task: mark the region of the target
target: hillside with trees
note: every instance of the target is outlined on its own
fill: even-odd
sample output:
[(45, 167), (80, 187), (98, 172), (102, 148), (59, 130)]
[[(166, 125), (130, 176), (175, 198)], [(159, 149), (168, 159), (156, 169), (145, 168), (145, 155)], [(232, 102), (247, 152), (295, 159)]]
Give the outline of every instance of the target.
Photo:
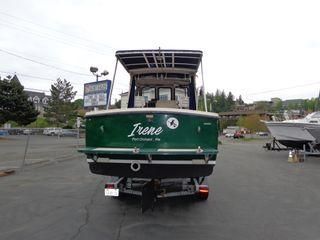
[[(208, 111), (211, 112), (217, 112), (217, 113), (221, 112), (225, 112), (232, 111), (235, 105), (238, 104), (244, 104), (241, 95), (237, 98), (230, 92), (227, 94), (222, 90), (217, 89), (215, 93), (206, 93), (207, 105)], [(199, 110), (203, 110), (205, 109), (204, 104), (204, 99), (203, 95), (199, 97)]]

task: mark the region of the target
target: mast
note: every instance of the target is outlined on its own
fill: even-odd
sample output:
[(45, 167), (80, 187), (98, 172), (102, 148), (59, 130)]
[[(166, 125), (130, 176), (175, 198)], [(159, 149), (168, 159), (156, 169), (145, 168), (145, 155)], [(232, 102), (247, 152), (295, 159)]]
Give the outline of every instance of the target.
[(207, 103), (206, 94), (204, 82), (203, 69), (202, 57), (200, 61), (201, 66), (201, 70), (202, 82), (202, 87), (204, 96), (204, 100), (205, 112), (209, 111), (207, 109)]
[(113, 77), (110, 91), (108, 99), (108, 103), (106, 109), (107, 110), (108, 110), (110, 105), (111, 105), (111, 98), (113, 90), (115, 79), (116, 74), (117, 70), (118, 60), (119, 62), (118, 58), (117, 58), (115, 66), (114, 74)]

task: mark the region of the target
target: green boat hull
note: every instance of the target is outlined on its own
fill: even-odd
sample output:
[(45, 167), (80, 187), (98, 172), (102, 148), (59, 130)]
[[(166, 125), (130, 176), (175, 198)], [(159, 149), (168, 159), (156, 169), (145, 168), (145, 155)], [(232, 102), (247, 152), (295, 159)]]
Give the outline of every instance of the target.
[(192, 110), (144, 108), (142, 109), (103, 111), (86, 115), (86, 147), (79, 151), (87, 155), (89, 165), (92, 172), (98, 174), (114, 176), (151, 178), (197, 177), (210, 175), (212, 173), (217, 154), (218, 138), (218, 116), (215, 114), (204, 113)]

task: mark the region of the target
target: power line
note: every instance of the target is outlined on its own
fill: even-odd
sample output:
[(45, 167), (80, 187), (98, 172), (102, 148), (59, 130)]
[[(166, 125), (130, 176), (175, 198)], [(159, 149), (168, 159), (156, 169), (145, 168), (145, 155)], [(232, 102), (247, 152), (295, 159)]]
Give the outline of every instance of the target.
[[(34, 58), (47, 62), (57, 63), (56, 64), (69, 66), (73, 68), (77, 68), (83, 70), (85, 69), (88, 70), (88, 67), (80, 66), (81, 65), (76, 65), (65, 63), (60, 62), (56, 60), (58, 58), (55, 58), (55, 60), (47, 58), (48, 57), (41, 57), (33, 55), (29, 55), (29, 54), (28, 52), (28, 57), (33, 58)], [(15, 54), (23, 55), (26, 53), (24, 52), (19, 51), (15, 50), (14, 50), (15, 52)]]
[(110, 46), (96, 41), (94, 41), (90, 39), (85, 38), (74, 35), (52, 28), (45, 26), (41, 24), (35, 23), (29, 20), (19, 17), (6, 13), (0, 11), (0, 14), (3, 15), (19, 20), (24, 22), (29, 23), (33, 25), (59, 33), (73, 38), (79, 39), (83, 41), (91, 42), (95, 44), (98, 44), (105, 47), (109, 48), (113, 50), (114, 49)]
[[(40, 89), (28, 88), (24, 88), (24, 90), (30, 91), (34, 91), (46, 93), (51, 93), (51, 91), (47, 90)], [(83, 94), (77, 94), (74, 96), (78, 96), (79, 98), (79, 96), (83, 97)]]
[(248, 95), (246, 96), (255, 95), (269, 93), (282, 91), (297, 88), (309, 86), (320, 84), (319, 80), (318, 82), (315, 82), (307, 84), (297, 85), (289, 87), (277, 89), (270, 90), (259, 92), (246, 94)]
[[(24, 26), (22, 27), (14, 23), (9, 22), (11, 21), (1, 20), (1, 21), (5, 23), (0, 23), (1, 25), (9, 28), (14, 29), (31, 34), (44, 38), (55, 41), (71, 46), (84, 49), (91, 52), (102, 55), (109, 55), (110, 53), (107, 54), (106, 52), (102, 53), (102, 51), (97, 49), (96, 47), (89, 46), (85, 44), (83, 44), (68, 40), (69, 39), (64, 39), (58, 36), (54, 36), (54, 35), (41, 32), (38, 31), (38, 32), (33, 29), (29, 28)], [(106, 51), (111, 52), (113, 51), (108, 49), (109, 50)], [(106, 49), (102, 50), (105, 51), (105, 50)]]
[[(0, 72), (1, 73), (3, 73), (8, 74), (21, 76), (31, 78), (43, 80), (54, 81), (55, 81), (57, 80), (53, 78), (49, 78), (38, 76), (27, 74), (22, 73), (18, 72), (1, 71)], [(70, 81), (69, 81), (71, 84), (76, 85), (82, 85), (83, 87), (84, 83), (77, 83)], [(114, 87), (114, 89), (123, 90), (123, 89), (118, 87)]]
[(16, 57), (19, 58), (35, 63), (51, 68), (53, 68), (62, 71), (74, 74), (85, 76), (91, 76), (91, 75), (83, 73), (81, 73), (69, 70), (52, 65), (48, 64), (38, 61), (22, 56), (8, 51), (3, 49), (0, 49), (0, 51), (5, 53)]
[(45, 90), (30, 88), (24, 88), (24, 90), (30, 91), (34, 91), (43, 92), (50, 93), (50, 91), (49, 90)]
[[(2, 73), (14, 75), (18, 75), (19, 76), (31, 78), (43, 80), (51, 81), (55, 81), (58, 79), (56, 78), (49, 78), (38, 76), (31, 75), (17, 72), (16, 72), (0, 71)], [(75, 85), (83, 85), (83, 83), (78, 83), (70, 81), (69, 82)]]
[(27, 77), (32, 78), (43, 80), (55, 81), (54, 80), (53, 78), (48, 78), (36, 76), (34, 76), (26, 74), (14, 72), (2, 71), (0, 71), (1, 73), (10, 74), (18, 75)]

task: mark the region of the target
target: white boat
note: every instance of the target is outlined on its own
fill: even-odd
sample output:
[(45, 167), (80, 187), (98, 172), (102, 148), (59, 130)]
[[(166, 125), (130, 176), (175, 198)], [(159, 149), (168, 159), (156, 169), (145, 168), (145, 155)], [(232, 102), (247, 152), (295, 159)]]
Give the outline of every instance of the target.
[(264, 121), (272, 136), (278, 141), (285, 146), (297, 149), (302, 149), (304, 144), (305, 145), (311, 142), (320, 143), (320, 112), (314, 112), (304, 117), (306, 118), (299, 119), (280, 121)]

